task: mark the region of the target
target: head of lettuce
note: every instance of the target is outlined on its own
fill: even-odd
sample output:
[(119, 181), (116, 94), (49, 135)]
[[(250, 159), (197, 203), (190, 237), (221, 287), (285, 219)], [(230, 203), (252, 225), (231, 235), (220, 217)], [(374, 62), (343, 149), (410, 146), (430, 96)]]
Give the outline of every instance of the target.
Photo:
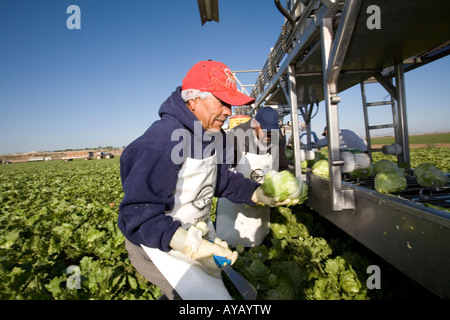
[(424, 163), (417, 166), (414, 170), (414, 175), (416, 178), (419, 185), (426, 187), (443, 187), (450, 182), (448, 175), (444, 172), (430, 164)]
[(405, 190), (407, 187), (407, 181), (404, 175), (400, 171), (394, 170), (386, 170), (377, 174), (374, 181), (375, 185), (375, 190), (379, 192), (388, 194)]
[(400, 170), (396, 164), (392, 161), (387, 159), (381, 159), (373, 164), (373, 172), (375, 175), (383, 171), (391, 170), (395, 170), (400, 171)]
[(328, 160), (324, 159), (320, 159), (322, 160), (318, 160), (312, 167), (312, 171), (314, 175), (324, 178), (328, 179), (329, 177), (329, 167)]
[(285, 204), (288, 206), (297, 204), (301, 204), (307, 199), (308, 189), (308, 185), (304, 183), (302, 179), (296, 177), (290, 172), (286, 170), (278, 172), (274, 170), (270, 170), (265, 176), (264, 181), (262, 187), (264, 193), (282, 202), (289, 199), (293, 200)]

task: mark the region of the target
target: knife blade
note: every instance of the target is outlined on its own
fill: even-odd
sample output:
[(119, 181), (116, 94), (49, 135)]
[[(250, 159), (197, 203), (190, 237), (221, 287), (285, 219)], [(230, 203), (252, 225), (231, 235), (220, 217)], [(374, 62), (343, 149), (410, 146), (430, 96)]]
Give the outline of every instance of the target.
[(227, 276), (242, 296), (246, 300), (256, 300), (257, 296), (257, 291), (252, 284), (241, 275), (234, 270), (231, 266), (231, 260), (224, 257), (213, 255), (214, 260), (217, 265)]

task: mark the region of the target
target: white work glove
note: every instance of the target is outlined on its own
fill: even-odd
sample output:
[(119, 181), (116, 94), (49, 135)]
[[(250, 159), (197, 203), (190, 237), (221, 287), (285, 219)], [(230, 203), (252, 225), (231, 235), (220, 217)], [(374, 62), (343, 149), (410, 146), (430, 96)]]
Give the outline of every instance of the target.
[(193, 226), (186, 230), (181, 227), (178, 228), (171, 240), (170, 245), (173, 249), (182, 253), (188, 257), (201, 263), (209, 267), (217, 267), (212, 258), (213, 255), (224, 257), (230, 260), (232, 265), (237, 260), (238, 254), (236, 251), (231, 251), (228, 247), (227, 243), (217, 238), (215, 239), (214, 243), (202, 238), (202, 230)]
[(290, 205), (294, 205), (298, 203), (300, 199), (292, 199), (288, 198), (283, 201), (279, 201), (279, 199), (272, 197), (269, 196), (265, 194), (261, 186), (257, 188), (253, 194), (251, 199), (254, 203), (258, 204), (267, 205), (271, 207), (282, 206), (290, 204)]

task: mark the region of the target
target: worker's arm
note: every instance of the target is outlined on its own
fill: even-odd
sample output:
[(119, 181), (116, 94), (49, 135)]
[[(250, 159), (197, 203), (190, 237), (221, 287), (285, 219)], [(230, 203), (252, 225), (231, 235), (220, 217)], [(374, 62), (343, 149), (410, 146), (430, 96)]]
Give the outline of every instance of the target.
[(217, 197), (224, 197), (235, 203), (243, 203), (251, 205), (255, 203), (251, 201), (253, 193), (260, 184), (252, 181), (246, 178), (240, 173), (235, 170), (230, 170), (229, 165), (225, 164), (218, 164), (218, 171), (215, 195)]
[(313, 130), (311, 133), (313, 139), (312, 140), (313, 143), (317, 142), (319, 139), (317, 136), (317, 135)]
[(164, 213), (173, 207), (174, 201), (173, 191), (175, 188), (178, 175), (177, 167), (161, 149), (136, 144), (126, 148), (120, 158), (121, 165), (120, 169), (124, 196), (119, 208), (118, 226), (127, 239), (137, 245), (143, 244), (149, 247), (157, 248), (163, 251), (171, 250), (169, 244), (174, 234), (182, 224)]
[(327, 137), (324, 138), (319, 140), (312, 144), (312, 147), (317, 148), (319, 148), (327, 146), (328, 143), (327, 138)]

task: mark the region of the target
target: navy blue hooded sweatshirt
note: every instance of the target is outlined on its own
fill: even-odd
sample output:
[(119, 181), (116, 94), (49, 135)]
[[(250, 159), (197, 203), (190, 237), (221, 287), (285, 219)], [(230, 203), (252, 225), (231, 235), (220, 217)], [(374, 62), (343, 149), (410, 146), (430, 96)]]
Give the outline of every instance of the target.
[[(153, 123), (144, 134), (128, 145), (123, 151), (120, 161), (120, 171), (124, 197), (120, 205), (118, 225), (123, 234), (128, 240), (137, 245), (143, 244), (148, 247), (157, 248), (165, 252), (170, 251), (169, 243), (181, 223), (165, 213), (173, 208), (174, 202), (174, 193), (181, 164), (174, 163), (171, 157), (173, 147), (179, 147), (181, 140), (171, 141), (172, 133), (178, 129), (186, 129), (190, 136), (191, 140), (196, 139), (200, 142), (204, 151), (213, 141), (206, 141), (201, 137), (194, 136), (194, 123), (198, 120), (195, 116), (187, 107), (181, 97), (181, 87), (178, 87), (161, 106), (159, 112), (161, 119)], [(224, 161), (218, 164), (217, 181), (215, 191), (215, 196), (228, 198), (232, 202), (254, 205), (250, 198), (259, 184), (243, 177), (243, 175), (229, 170), (225, 160), (226, 152), (223, 152)], [(191, 150), (190, 156), (194, 157), (196, 154)], [(225, 134), (222, 130), (222, 135), (225, 142)], [(206, 131), (202, 130), (202, 135)]]

